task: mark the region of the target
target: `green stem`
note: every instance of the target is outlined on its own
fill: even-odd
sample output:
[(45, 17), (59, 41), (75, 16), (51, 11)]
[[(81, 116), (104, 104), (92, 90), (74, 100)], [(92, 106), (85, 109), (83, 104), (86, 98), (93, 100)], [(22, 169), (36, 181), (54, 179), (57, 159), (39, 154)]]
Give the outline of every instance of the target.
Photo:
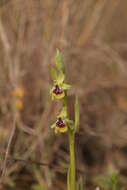
[(75, 190), (75, 158), (74, 145), (75, 139), (74, 132), (70, 131), (69, 132), (69, 137), (70, 151), (70, 182), (71, 190)]
[[(70, 183), (69, 181), (70, 186), (70, 190), (75, 190), (75, 146), (74, 148), (75, 144), (74, 145), (75, 141), (75, 135), (74, 131), (73, 131), (69, 129), (69, 140), (70, 156), (70, 168), (69, 177)], [(64, 99), (64, 105), (66, 109), (67, 115), (68, 118), (68, 101), (67, 94), (66, 92)]]
[(68, 101), (67, 92), (65, 92), (64, 102), (64, 106), (66, 109), (66, 113), (68, 118)]

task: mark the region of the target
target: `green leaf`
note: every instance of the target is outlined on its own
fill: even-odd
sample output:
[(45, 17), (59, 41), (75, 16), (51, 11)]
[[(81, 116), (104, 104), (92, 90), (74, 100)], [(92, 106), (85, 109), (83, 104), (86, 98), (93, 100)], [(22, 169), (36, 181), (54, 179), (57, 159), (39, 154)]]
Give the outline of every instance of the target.
[(58, 78), (57, 73), (57, 72), (52, 66), (50, 69), (50, 74), (53, 80), (57, 80), (57, 76)]
[(121, 188), (121, 185), (119, 177), (114, 175), (113, 173), (112, 175), (108, 175), (106, 176), (102, 175), (95, 177), (95, 183), (105, 190), (113, 189), (118, 190), (122, 189)]
[(64, 83), (62, 85), (62, 89), (64, 90), (68, 90), (72, 88), (72, 86), (68, 84)]
[(45, 190), (45, 185), (43, 177), (41, 173), (38, 169), (38, 168), (35, 167), (37, 166), (33, 167), (33, 171), (34, 171), (35, 178), (37, 181), (37, 183), (32, 186), (32, 189), (35, 190)]
[(77, 132), (79, 127), (79, 121), (80, 117), (79, 108), (79, 104), (78, 97), (76, 95), (75, 106), (75, 132)]
[(105, 190), (107, 190), (111, 188), (112, 188), (111, 182), (109, 177), (107, 176), (100, 175), (100, 176), (95, 177), (95, 181), (97, 184), (98, 185)]
[(81, 176), (78, 183), (78, 189), (76, 190), (83, 190), (83, 181)]
[(67, 174), (67, 190), (71, 190), (70, 175), (70, 166), (69, 166)]
[(56, 49), (56, 54), (55, 61), (57, 69), (62, 72), (65, 73), (64, 59), (62, 53), (58, 50), (60, 49)]

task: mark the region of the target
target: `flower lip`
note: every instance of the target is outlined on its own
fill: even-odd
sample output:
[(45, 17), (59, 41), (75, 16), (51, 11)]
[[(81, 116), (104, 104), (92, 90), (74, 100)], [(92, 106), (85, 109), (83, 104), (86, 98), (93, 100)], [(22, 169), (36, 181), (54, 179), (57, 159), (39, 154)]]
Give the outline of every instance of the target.
[(57, 96), (58, 95), (63, 93), (63, 90), (57, 85), (56, 84), (54, 91), (53, 89), (53, 94), (54, 92)]
[(56, 122), (56, 126), (60, 127), (58, 128), (62, 128), (66, 127), (66, 126), (63, 120), (61, 119), (63, 118), (58, 118), (58, 120)]

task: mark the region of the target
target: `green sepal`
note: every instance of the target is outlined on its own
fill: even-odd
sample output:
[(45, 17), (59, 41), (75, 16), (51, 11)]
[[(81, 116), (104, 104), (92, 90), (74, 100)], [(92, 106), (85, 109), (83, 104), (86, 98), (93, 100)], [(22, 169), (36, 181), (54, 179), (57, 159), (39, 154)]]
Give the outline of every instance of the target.
[(101, 188), (105, 189), (109, 189), (120, 190), (122, 189), (121, 184), (122, 186), (121, 181), (118, 171), (115, 170), (112, 165), (109, 165), (108, 171), (107, 175), (99, 175), (94, 178), (95, 183), (101, 187)]
[(55, 60), (56, 67), (58, 70), (63, 72), (64, 74), (65, 72), (64, 59), (62, 53), (58, 50), (60, 49), (56, 49), (56, 53)]
[(81, 176), (78, 183), (78, 185), (77, 190), (83, 190), (83, 181)]
[(56, 123), (53, 123), (51, 126), (52, 129), (56, 127)]
[(57, 72), (52, 66), (50, 69), (50, 73), (51, 77), (53, 80), (57, 80), (58, 77)]
[(77, 132), (79, 128), (79, 121), (80, 117), (79, 108), (79, 104), (78, 97), (76, 95), (75, 104), (75, 132)]
[(73, 120), (67, 119), (66, 118), (66, 122), (70, 125), (74, 125), (74, 124)]
[(71, 131), (74, 131), (74, 122), (71, 120), (67, 118), (66, 121), (67, 125)]
[(62, 89), (64, 90), (68, 90), (72, 88), (72, 86), (68, 84), (64, 83), (62, 85)]
[(58, 76), (57, 81), (58, 85), (62, 84), (65, 78), (65, 76), (63, 72), (61, 70)]
[(62, 118), (66, 118), (67, 116), (67, 110), (65, 106), (64, 105), (61, 111), (58, 115), (57, 118), (61, 117)]
[(55, 87), (51, 87), (50, 92), (49, 90), (50, 95), (51, 95), (54, 88)]

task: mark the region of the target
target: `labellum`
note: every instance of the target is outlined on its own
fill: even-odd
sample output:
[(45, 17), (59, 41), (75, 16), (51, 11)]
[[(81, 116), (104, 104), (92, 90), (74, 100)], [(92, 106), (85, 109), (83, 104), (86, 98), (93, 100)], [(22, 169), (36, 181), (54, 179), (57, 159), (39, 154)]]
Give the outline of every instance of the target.
[(58, 99), (62, 99), (65, 95), (64, 90), (57, 85), (56, 85), (52, 92), (53, 92), (53, 98)]
[(55, 134), (56, 133), (61, 132), (62, 133), (67, 132), (68, 128), (65, 121), (63, 120), (61, 119), (63, 118), (58, 118), (56, 122)]

